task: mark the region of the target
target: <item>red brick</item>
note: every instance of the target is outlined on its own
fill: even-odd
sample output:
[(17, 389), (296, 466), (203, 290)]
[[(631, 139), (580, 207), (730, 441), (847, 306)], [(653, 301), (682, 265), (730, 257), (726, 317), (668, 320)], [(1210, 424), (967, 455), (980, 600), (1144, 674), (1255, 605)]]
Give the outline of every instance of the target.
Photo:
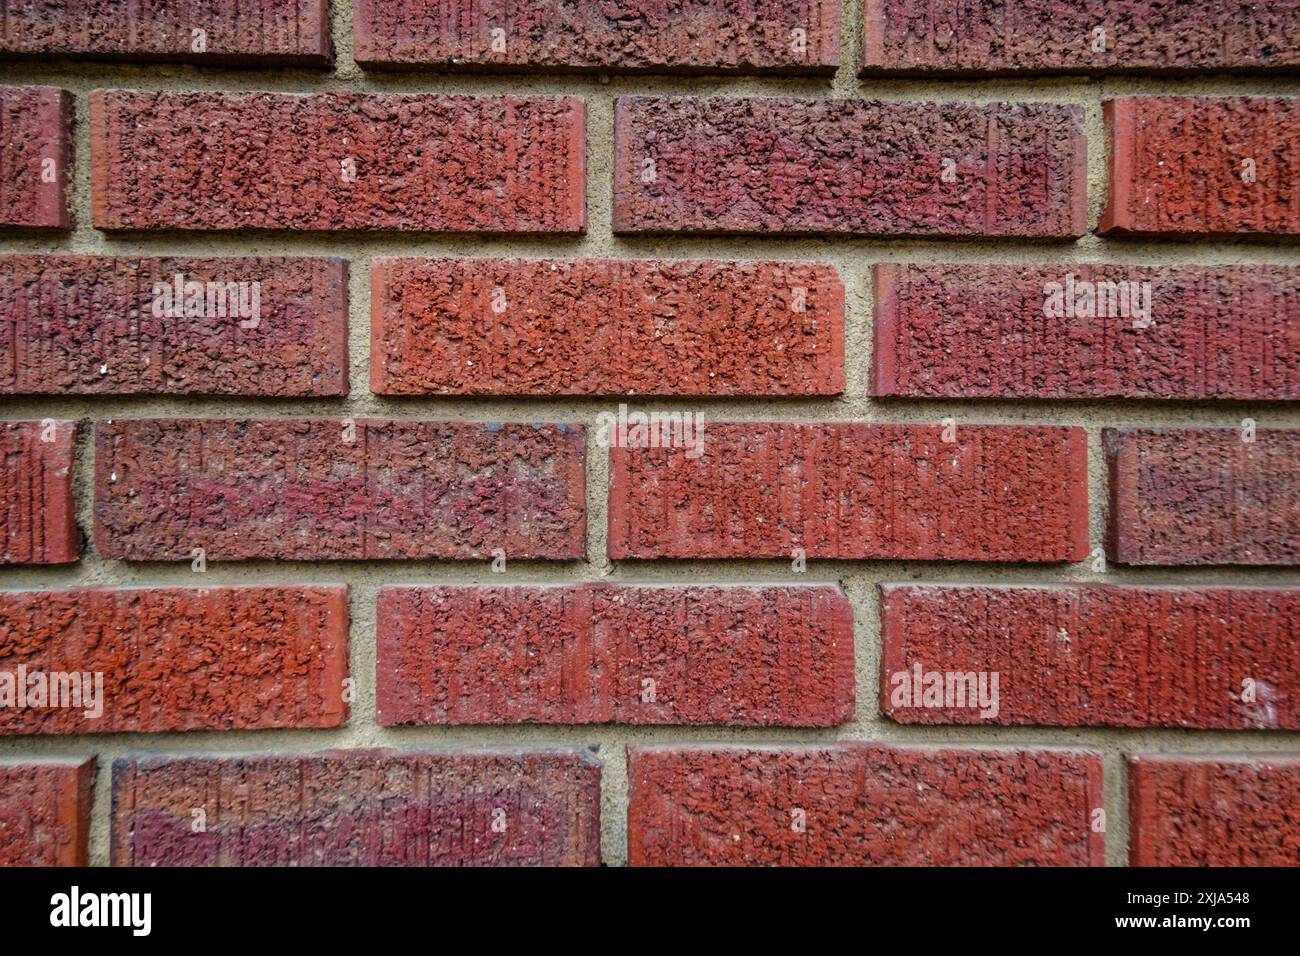
[[(347, 719), (343, 681), (347, 677), (348, 629), (347, 587), (147, 588), (77, 588), (61, 591), (0, 591), (0, 631), (7, 640), (0, 647), (0, 675), (9, 675), (15, 687), (24, 667), (30, 694), (33, 673), (80, 675), (70, 705), (55, 707), (53, 692), (38, 706), (0, 708), (0, 734), (52, 734), (337, 727)], [(88, 701), (81, 689), (91, 690), (99, 674), (98, 699)]]
[(1079, 561), (1087, 554), (1086, 434), (1078, 427), (957, 425), (954, 443), (944, 443), (942, 426), (819, 423), (705, 423), (701, 449), (616, 447), (610, 449), (609, 554), (611, 558), (788, 558), (800, 547), (808, 558), (874, 558), (914, 560)]
[(522, 394), (829, 395), (843, 392), (844, 288), (833, 267), (811, 263), (627, 260), (379, 259), (372, 273), (371, 391), (382, 394)]
[(721, 724), (745, 726), (832, 726), (851, 719), (854, 701), (853, 613), (847, 599), (836, 586), (640, 587), (588, 584), (561, 586), (383, 588), (378, 597), (377, 706), (380, 724), (505, 724), (520, 723)]
[(89, 831), (96, 763), (93, 757), (81, 762), (0, 763), (0, 867), (67, 866), (88, 866)]
[[(838, 64), (840, 0), (756, 0), (742, 4), (712, 0), (667, 4), (657, 0), (625, 0), (615, 5), (598, 0), (572, 0), (561, 5), (549, 0), (452, 0), (432, 16), (424, 0), (357, 0), (354, 12), (355, 59), (364, 67), (405, 69), (415, 66), (461, 69), (542, 72), (596, 71), (693, 73), (832, 74)], [(494, 29), (503, 29), (504, 50), (493, 50)], [(804, 44), (797, 45), (794, 29), (804, 30)]]
[(72, 158), (72, 132), (73, 112), (71, 95), (64, 90), (48, 87), (25, 86), (21, 87), (0, 87), (0, 131), (4, 132), (0, 145), (0, 228), (68, 230), (73, 226), (66, 201)]
[[(600, 763), (587, 752), (564, 750), (430, 753), (360, 750), (310, 754), (214, 758), (182, 757), (133, 757), (114, 761), (110, 860), (114, 866), (329, 866), (600, 865)], [(193, 832), (194, 810), (204, 811), (205, 831)]]
[[(1294, 29), (1300, 6), (1295, 0), (1274, 0), (1246, 8), (1237, 0), (939, 0), (922, 5), (906, 0), (865, 0), (862, 75), (1019, 75), (1039, 73), (1137, 73), (1176, 74), (1235, 71), (1253, 72), (1294, 71), (1300, 64), (1300, 38)], [(1094, 50), (1095, 30), (1103, 27), (1104, 51)]]
[(1109, 469), (1107, 552), (1111, 560), (1132, 565), (1295, 565), (1300, 563), (1300, 429), (1257, 430), (1253, 441), (1246, 441), (1244, 430), (1230, 429), (1103, 429), (1103, 441)]
[(1189, 867), (1300, 866), (1300, 829), (1295, 824), (1300, 815), (1300, 755), (1259, 753), (1246, 755), (1127, 755), (1130, 810), (1130, 864), (1136, 866)]
[[(1300, 235), (1300, 98), (1229, 97), (1207, 98), (1161, 97), (1128, 97), (1105, 101), (1103, 108), (1110, 145), (1110, 190), (1098, 232), (1123, 235), (1170, 236)], [(1248, 159), (1254, 162), (1253, 181), (1246, 181), (1249, 171), (1242, 163)]]
[(30, 58), (71, 57), (78, 59), (181, 62), (220, 64), (279, 64), (323, 67), (331, 63), (329, 0), (129, 0), (8, 0), (0, 36), (0, 56)]
[[(1087, 584), (1034, 586), (940, 585), (882, 585), (881, 705), (885, 714), (904, 724), (993, 724), (1012, 725), (1300, 729), (1300, 660), (1293, 639), (1300, 631), (1300, 588), (1132, 587)], [(986, 691), (993, 689), (992, 673), (999, 675), (995, 694), (986, 694), (984, 710), (971, 695), (947, 701), (925, 704), (917, 674), (984, 675)]]
[[(697, 98), (622, 97), (617, 101), (615, 135), (614, 232), (623, 234), (656, 233), (994, 237), (1078, 237), (1086, 229), (1086, 142), (1081, 108), (1051, 104), (998, 104), (866, 102), (851, 99)], [(954, 163), (956, 182), (943, 182), (947, 159)]]
[[(302, 95), (255, 92), (142, 92), (99, 90), (90, 93), (93, 207), (95, 227), (106, 230), (251, 230), (581, 233), (584, 229), (584, 103), (576, 97), (486, 97), (325, 93)], [(355, 181), (345, 181), (344, 159), (355, 165)]]
[[(1102, 805), (1101, 755), (1085, 751), (936, 749), (849, 743), (816, 748), (629, 748), (628, 864), (635, 866), (841, 865), (1103, 865), (1104, 835), (1091, 830), (1092, 811)], [(797, 810), (802, 810), (804, 829), (799, 832)]]
[[(0, 256), (0, 394), (215, 394), (269, 396), (339, 396), (347, 394), (347, 262), (336, 258), (150, 258), (95, 256)], [(200, 315), (184, 316), (188, 296), (173, 294), (177, 274), (187, 283), (212, 283), (211, 302), (199, 291)], [(225, 293), (229, 283), (245, 283), (243, 290), (233, 290), (227, 307)], [(251, 299), (256, 282), (257, 302)]]
[(80, 554), (80, 536), (76, 524), (72, 485), (72, 470), (75, 451), (76, 422), (48, 419), (41, 421), (12, 421), (0, 423), (0, 564), (62, 564), (78, 561)]
[(491, 559), (498, 548), (510, 559), (582, 559), (585, 555), (585, 431), (580, 425), (319, 419), (258, 420), (147, 419), (100, 421), (96, 429), (95, 482), (95, 544), (102, 557), (126, 560), (190, 560), (193, 549), (203, 548), (209, 561), (264, 559), (303, 560), (417, 558)]

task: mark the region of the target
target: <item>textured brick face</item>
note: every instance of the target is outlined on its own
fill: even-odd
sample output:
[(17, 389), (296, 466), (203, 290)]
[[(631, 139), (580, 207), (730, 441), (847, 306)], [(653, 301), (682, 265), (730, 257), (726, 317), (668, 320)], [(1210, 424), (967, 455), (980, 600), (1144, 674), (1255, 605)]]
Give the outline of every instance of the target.
[[(27, 707), (0, 707), (0, 734), (52, 734), (325, 727), (341, 726), (348, 712), (342, 699), (347, 667), (347, 588), (340, 586), (188, 589), (74, 589), (62, 591), (0, 592), (0, 693), (8, 681), (27, 684)], [(53, 673), (75, 675), (79, 680), (54, 687)], [(39, 702), (31, 695), (41, 687)]]
[(835, 587), (638, 587), (585, 585), (570, 587), (455, 587), (382, 589), (378, 601), (377, 710), (381, 724), (547, 723), (720, 724), (751, 726), (832, 726), (851, 718), (854, 696), (852, 612), (846, 597)]
[(72, 97), (65, 91), (48, 87), (0, 87), (0, 132), (4, 133), (0, 146), (0, 228), (41, 229), (69, 229), (72, 225), (67, 206), (66, 191), (72, 158)]
[(846, 744), (816, 749), (629, 748), (629, 864), (639, 866), (814, 865), (1102, 865), (1104, 836), (1091, 830), (1090, 814), (1102, 801), (1101, 756), (1090, 752), (953, 750)]
[(415, 95), (132, 92), (101, 89), (90, 94), (93, 202), (95, 227), (108, 230), (262, 230), (577, 233), (584, 229), (584, 104), (574, 97), (476, 97)]
[[(114, 761), (111, 863), (116, 866), (330, 866), (599, 865), (600, 764), (590, 755), (573, 751), (417, 753), (382, 751), (336, 751), (310, 755), (231, 758), (126, 758)], [(193, 810), (204, 810), (206, 831), (192, 832)]]
[(1249, 443), (1239, 429), (1104, 429), (1103, 436), (1109, 471), (1107, 551), (1112, 560), (1134, 565), (1296, 565), (1300, 559), (1300, 429), (1259, 430)]
[(190, 560), (193, 549), (203, 548), (209, 561), (269, 558), (296, 560), (431, 558), (490, 559), (497, 548), (508, 558), (580, 559), (585, 555), (585, 434), (582, 426), (325, 419), (306, 420), (249, 420), (147, 419), (99, 422), (96, 429), (95, 482), (96, 549), (105, 557), (128, 560)]
[[(1080, 108), (1045, 104), (886, 103), (851, 100), (622, 97), (616, 103), (614, 225), (615, 233), (748, 233), (895, 236), (985, 236), (1072, 237), (1084, 233), (1086, 205), (1086, 145)], [(956, 181), (944, 182), (947, 169)]]
[[(881, 703), (886, 715), (905, 724), (993, 724), (1016, 725), (1300, 729), (1300, 660), (1293, 643), (1300, 630), (1300, 588), (1115, 587), (1106, 585), (990, 586), (882, 586)], [(979, 707), (976, 685), (960, 686), (944, 675), (984, 675), (987, 688), (997, 672), (996, 708)], [(952, 684), (952, 697), (929, 696), (928, 690)]]
[(670, 4), (655, 0), (623, 0), (615, 4), (597, 0), (456, 0), (440, 6), (436, 17), (422, 0), (358, 0), (354, 9), (356, 61), (369, 68), (424, 65), (455, 69), (506, 70), (534, 72), (588, 70), (676, 72), (832, 74), (838, 61), (840, 0), (759, 0), (738, 4), (730, 0), (689, 0)]
[(1213, 98), (1129, 97), (1105, 102), (1104, 113), (1110, 144), (1110, 176), (1108, 202), (1100, 223), (1099, 232), (1145, 236), (1300, 235), (1300, 98), (1228, 97)]
[(217, 394), (271, 396), (347, 395), (347, 263), (340, 259), (274, 258), (147, 258), (41, 255), (0, 257), (0, 394)]
[(611, 558), (788, 558), (800, 547), (808, 558), (861, 558), (1026, 561), (1082, 560), (1087, 551), (1086, 436), (1080, 428), (958, 425), (952, 443), (944, 443), (941, 427), (906, 425), (755, 423), (704, 423), (701, 455), (690, 457), (698, 448), (610, 448), (609, 551)]
[(1130, 864), (1136, 866), (1300, 866), (1300, 830), (1295, 823), (1300, 814), (1300, 759), (1293, 755), (1258, 755), (1235, 757), (1129, 755), (1128, 760), (1130, 815)]
[(843, 390), (844, 289), (833, 267), (807, 263), (624, 260), (380, 259), (372, 276), (372, 390), (382, 394), (526, 394), (829, 395)]
[(0, 564), (61, 564), (77, 561), (81, 552), (72, 491), (72, 473), (76, 425), (72, 421), (13, 421), (0, 423)]
[(1300, 399), (1300, 269), (1277, 266), (1203, 267), (938, 265), (875, 265), (874, 396), (1008, 398), (1278, 399)]
[(0, 764), (0, 867), (86, 866), (88, 861), (89, 827), (96, 762), (92, 758), (79, 764), (49, 762), (21, 764)]

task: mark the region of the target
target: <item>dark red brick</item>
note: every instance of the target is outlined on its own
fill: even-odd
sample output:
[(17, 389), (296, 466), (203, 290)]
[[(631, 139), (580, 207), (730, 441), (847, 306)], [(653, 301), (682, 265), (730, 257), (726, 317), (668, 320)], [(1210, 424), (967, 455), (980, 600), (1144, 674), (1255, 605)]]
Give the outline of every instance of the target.
[(853, 609), (835, 586), (641, 587), (588, 584), (572, 586), (384, 588), (378, 593), (377, 706), (380, 724), (501, 724), (520, 723), (721, 724), (747, 726), (832, 726), (851, 719), (854, 701)]
[(96, 766), (95, 757), (79, 762), (56, 762), (0, 763), (0, 867), (20, 867), (87, 866), (90, 822)]
[(60, 564), (78, 561), (80, 554), (80, 537), (76, 522), (72, 486), (72, 470), (75, 451), (76, 425), (73, 421), (42, 420), (0, 422), (0, 564)]
[(811, 263), (629, 260), (379, 259), (372, 270), (371, 389), (379, 394), (522, 394), (829, 395), (843, 392), (844, 288), (833, 267)]
[[(147, 258), (96, 256), (0, 256), (0, 394), (213, 394), (271, 396), (338, 396), (347, 394), (347, 262), (336, 258)], [(176, 275), (185, 283), (202, 283), (208, 287), (175, 295)]]
[(25, 86), (21, 87), (0, 87), (0, 205), (0, 228), (68, 230), (72, 227), (67, 201), (67, 188), (71, 173), (73, 108), (71, 95), (64, 90), (48, 87)]
[[(488, 97), (323, 93), (304, 95), (257, 92), (142, 92), (99, 90), (90, 93), (93, 207), (95, 227), (107, 230), (247, 230), (580, 233), (584, 230), (585, 104), (576, 97)], [(344, 160), (353, 160), (356, 178), (345, 182)]]
[(582, 559), (585, 554), (585, 432), (581, 425), (320, 419), (262, 420), (147, 419), (100, 421), (96, 428), (95, 481), (95, 543), (101, 556), (124, 560), (190, 560), (193, 549), (203, 548), (209, 561), (261, 559), (303, 560), (417, 558), (491, 559), (498, 548), (510, 559)]
[[(361, 750), (304, 754), (223, 758), (139, 757), (114, 760), (111, 861), (114, 866), (330, 866), (600, 865), (600, 763), (587, 752), (558, 750), (432, 753)], [(203, 812), (204, 831), (194, 832), (195, 810)]]
[[(843, 865), (1104, 865), (1104, 835), (1092, 830), (1092, 811), (1102, 805), (1101, 755), (1087, 751), (900, 748), (848, 742), (819, 748), (629, 748), (628, 864), (635, 866)], [(803, 811), (803, 831), (798, 830), (798, 811)]]

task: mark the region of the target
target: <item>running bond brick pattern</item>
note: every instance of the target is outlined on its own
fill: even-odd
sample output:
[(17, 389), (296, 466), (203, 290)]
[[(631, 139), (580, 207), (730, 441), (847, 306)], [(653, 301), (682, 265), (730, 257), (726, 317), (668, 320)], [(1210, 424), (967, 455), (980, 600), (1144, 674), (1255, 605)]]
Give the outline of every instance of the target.
[(512, 559), (582, 559), (585, 555), (585, 429), (580, 425), (314, 419), (288, 420), (127, 419), (98, 422), (95, 439), (95, 543), (100, 555), (125, 560), (190, 560), (198, 548), (212, 561), (270, 558), (305, 561), (340, 559), (432, 558), (490, 559), (498, 548)]
[(191, 93), (96, 90), (89, 95), (94, 225), (103, 230), (251, 230), (578, 233), (584, 231), (584, 103), (576, 97), (461, 96), (212, 92)]
[(1274, 266), (1211, 267), (1053, 266), (882, 264), (874, 266), (874, 335), (873, 396), (1078, 399), (1116, 397), (1178, 400), (1229, 399), (1247, 400), (1300, 399), (1300, 269)]
[(35, 763), (0, 763), (0, 867), (87, 866), (91, 812), (96, 761), (91, 758), (79, 763), (46, 761)]
[(72, 96), (65, 91), (49, 87), (26, 86), (22, 87), (0, 87), (0, 229), (67, 230), (72, 226), (66, 196), (72, 158)]
[[(1300, 658), (1294, 643), (1300, 632), (1300, 588), (1133, 587), (1089, 584), (1032, 586), (938, 585), (882, 585), (881, 704), (889, 718), (904, 724), (992, 724), (1015, 725), (1300, 729)], [(976, 681), (980, 674), (999, 674), (997, 711), (991, 715), (978, 706)], [(970, 675), (972, 682), (949, 689), (944, 674)]]
[(939, 749), (843, 744), (818, 748), (778, 748), (629, 747), (628, 863), (635, 866), (846, 865), (1101, 865), (1105, 835), (1092, 831), (1091, 814), (1102, 802), (1100, 754), (1084, 751)]
[(378, 394), (545, 395), (831, 395), (843, 392), (844, 287), (833, 267), (811, 263), (609, 260), (379, 259), (372, 274), (372, 390)]
[(452, 0), (433, 13), (425, 0), (358, 0), (354, 6), (355, 59), (365, 67), (404, 69), (421, 65), (447, 69), (506, 70), (528, 72), (603, 70), (626, 72), (805, 74), (832, 74), (839, 61), (840, 0), (756, 0), (739, 5), (732, 0), (688, 0), (670, 5), (659, 0), (628, 0), (615, 4), (597, 0)]
[(835, 586), (651, 587), (583, 585), (546, 587), (490, 587), (384, 588), (378, 596), (377, 716), (381, 724), (615, 723), (624, 724), (723, 724), (745, 726), (832, 726), (850, 719), (854, 701), (854, 665), (851, 606)]
[(1300, 860), (1300, 830), (1295, 823), (1300, 814), (1300, 756), (1292, 754), (1142, 756), (1128, 756), (1130, 816), (1130, 864), (1137, 866), (1295, 866)]
[(347, 677), (348, 617), (346, 586), (179, 589), (129, 588), (78, 588), (62, 591), (0, 591), (0, 690), (4, 675), (40, 675), (40, 704), (27, 689), (28, 707), (0, 708), (0, 734), (67, 734), (276, 728), (337, 727), (346, 719), (343, 679)]
[(72, 489), (72, 476), (76, 423), (67, 421), (6, 421), (0, 429), (0, 565), (23, 564), (62, 564), (77, 561), (80, 554), (80, 535), (77, 527)]
[[(589, 754), (578, 751), (550, 751), (419, 753), (367, 750), (236, 758), (137, 757), (113, 762), (111, 863), (118, 866), (334, 866), (599, 865), (600, 765)], [(205, 812), (205, 832), (192, 832), (193, 809)]]
[(0, 256), (0, 394), (213, 394), (267, 396), (339, 396), (347, 394), (347, 262), (337, 258), (144, 258), (95, 256)]

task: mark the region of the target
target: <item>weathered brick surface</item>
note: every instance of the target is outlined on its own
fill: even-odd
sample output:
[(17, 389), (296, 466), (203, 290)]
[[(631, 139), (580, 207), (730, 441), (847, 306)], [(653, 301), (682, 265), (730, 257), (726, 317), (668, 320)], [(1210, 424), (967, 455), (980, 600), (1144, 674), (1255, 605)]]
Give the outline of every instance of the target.
[[(125, 758), (114, 761), (110, 861), (117, 866), (258, 866), (599, 865), (600, 763), (584, 751), (467, 752), (431, 753), (360, 750), (307, 754), (224, 758), (156, 757)], [(192, 832), (194, 809), (205, 813), (205, 832)]]
[(67, 866), (87, 866), (90, 819), (96, 763), (93, 757), (82, 762), (0, 763), (0, 867)]
[(584, 229), (585, 104), (577, 97), (389, 95), (326, 93), (299, 95), (256, 92), (142, 92), (99, 90), (90, 93), (93, 209), (95, 227), (107, 230), (255, 230), (579, 233)]
[(833, 266), (808, 263), (627, 260), (379, 259), (372, 273), (371, 388), (379, 394), (525, 394), (828, 395), (843, 392), (844, 288)]
[(317, 419), (304, 420), (147, 419), (100, 421), (96, 428), (95, 481), (95, 543), (102, 557), (129, 560), (190, 560), (193, 549), (204, 549), (208, 561), (271, 558), (295, 560), (414, 558), (490, 559), (497, 548), (508, 558), (581, 559), (585, 554), (585, 431), (580, 425)]
[(1280, 266), (1123, 266), (903, 265), (875, 265), (873, 396), (1008, 398), (1284, 399), (1300, 399), (1300, 269)]
[(1300, 562), (1300, 429), (1259, 429), (1248, 442), (1242, 429), (1104, 429), (1103, 438), (1109, 473), (1107, 552), (1111, 560), (1134, 565), (1294, 565)]
[(630, 865), (1103, 865), (1104, 835), (1091, 830), (1091, 812), (1102, 805), (1101, 755), (1086, 751), (1021, 751), (897, 748), (867, 744), (842, 744), (816, 748), (629, 748), (628, 852)]
[[(616, 103), (614, 225), (615, 233), (729, 233), (897, 236), (1076, 237), (1086, 229), (1086, 142), (1081, 108), (1051, 104), (996, 104), (867, 102), (850, 99), (696, 98), (621, 97)], [(956, 181), (944, 182), (948, 160)]]
[(1196, 97), (1122, 97), (1103, 103), (1110, 153), (1108, 202), (1098, 228), (1101, 233), (1146, 236), (1300, 235), (1300, 98), (1232, 97), (1200, 98)]
[(620, 723), (625, 724), (723, 724), (749, 726), (833, 726), (851, 718), (854, 700), (853, 613), (845, 595), (836, 586), (644, 587), (590, 585), (546, 587), (401, 587), (381, 589), (378, 600), (377, 710), (380, 724)]
[(346, 586), (228, 588), (77, 588), (59, 591), (3, 591), (0, 600), (0, 693), (9, 674), (14, 686), (26, 682), (26, 706), (0, 708), (0, 734), (47, 734), (326, 727), (340, 726), (347, 717), (343, 680), (347, 677), (348, 627)]
[(573, 0), (559, 5), (552, 0), (452, 0), (432, 15), (423, 0), (358, 0), (354, 9), (355, 59), (366, 68), (406, 68), (429, 65), (444, 69), (502, 70), (532, 72), (600, 70), (622, 72), (831, 74), (839, 62), (840, 0), (756, 0), (739, 5), (729, 0), (690, 0), (669, 4), (654, 0), (624, 0), (616, 5), (598, 0)]
[(940, 426), (705, 422), (702, 440), (703, 453), (690, 458), (698, 449), (611, 447), (608, 550), (611, 558), (788, 558), (800, 547), (808, 558), (868, 558), (1046, 562), (1080, 560), (1087, 554), (1086, 434), (1080, 428), (958, 425), (952, 443), (944, 443)]
[[(1300, 729), (1300, 658), (1293, 643), (1300, 632), (1300, 588), (1128, 587), (1089, 585), (1000, 586), (882, 585), (881, 709), (896, 722), (912, 724), (1028, 724), (1074, 726)], [(978, 700), (978, 683), (959, 683), (946, 675), (983, 675), (986, 690), (997, 673), (996, 693)]]
[(1300, 64), (1300, 36), (1295, 29), (1300, 3), (1290, 0), (1244, 4), (1237, 0), (943, 0), (922, 5), (908, 0), (864, 0), (861, 74), (951, 75), (1053, 73), (1158, 73), (1294, 71)]
[(72, 225), (68, 209), (66, 194), (72, 159), (72, 99), (69, 93), (58, 88), (27, 86), (23, 87), (0, 87), (0, 228), (69, 230)]
[(1293, 754), (1260, 754), (1244, 755), (1128, 755), (1130, 838), (1130, 863), (1135, 866), (1300, 866), (1300, 775), (1300, 757)]
[(347, 395), (347, 262), (337, 258), (147, 258), (102, 256), (24, 255), (0, 257), (0, 394), (216, 394), (270, 396)]
[(0, 56), (43, 58), (54, 56), (116, 60), (326, 66), (332, 61), (329, 34), (330, 0), (56, 0), (8, 0), (0, 26)]
[(77, 561), (80, 554), (80, 537), (76, 524), (72, 485), (76, 424), (69, 421), (42, 420), (0, 422), (0, 564), (59, 564)]

